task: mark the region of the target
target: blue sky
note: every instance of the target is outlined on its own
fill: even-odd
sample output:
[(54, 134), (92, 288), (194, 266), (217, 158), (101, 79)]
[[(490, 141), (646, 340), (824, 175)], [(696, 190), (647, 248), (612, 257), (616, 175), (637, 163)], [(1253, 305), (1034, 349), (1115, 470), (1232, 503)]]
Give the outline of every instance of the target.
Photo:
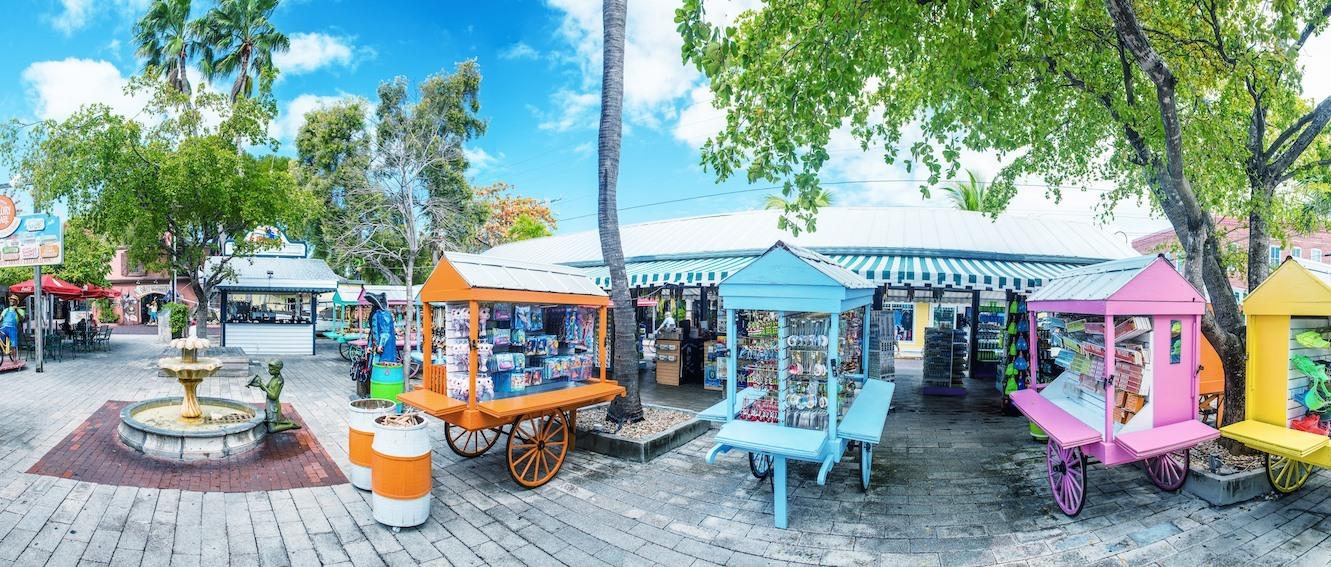
[[(600, 76), (600, 0), (576, 0), (455, 2), (340, 0), (285, 0), (277, 10), (274, 23), (292, 38), (293, 51), (278, 61), (284, 75), (274, 88), (282, 110), (272, 129), (288, 152), (304, 112), (346, 95), (372, 99), (377, 84), (400, 74), (415, 81), (473, 57), (483, 72), (481, 100), (490, 131), (470, 145), (473, 183), (510, 182), (519, 193), (551, 200), (562, 232), (595, 228), (596, 203), (596, 129)], [(679, 40), (672, 20), (675, 1), (642, 0), (630, 3), (626, 72), (625, 128), (619, 198), (623, 223), (760, 207), (765, 191), (725, 194), (754, 188), (738, 180), (719, 185), (698, 166), (698, 147), (724, 120), (711, 106), (703, 78), (679, 61)], [(16, 0), (9, 10), (0, 39), (0, 86), (0, 117), (61, 118), (88, 102), (104, 102), (131, 114), (138, 106), (120, 92), (125, 79), (139, 71), (131, 43), (131, 27), (149, 0)], [(835, 186), (837, 205), (943, 206), (940, 202), (922, 202), (909, 173), (883, 164), (880, 152), (861, 153), (846, 135), (828, 145), (834, 157), (823, 174), (826, 181), (892, 180), (887, 182)], [(1090, 219), (1099, 192), (1071, 193), (1060, 206), (1051, 204), (1034, 188), (1013, 202), (1012, 213)], [(1110, 229), (1136, 236), (1168, 225), (1139, 206), (1121, 207)], [(754, 0), (709, 1), (710, 16), (722, 21), (758, 3)], [(967, 155), (967, 164), (985, 176), (999, 168), (992, 156)], [(663, 206), (640, 205), (692, 197), (704, 197)], [(195, 13), (203, 13), (212, 2), (197, 0)]]

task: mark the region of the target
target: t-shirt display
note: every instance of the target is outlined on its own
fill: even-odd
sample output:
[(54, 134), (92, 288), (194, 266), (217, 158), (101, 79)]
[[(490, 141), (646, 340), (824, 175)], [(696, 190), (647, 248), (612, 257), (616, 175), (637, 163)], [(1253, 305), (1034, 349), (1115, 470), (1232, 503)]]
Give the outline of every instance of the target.
[[(478, 318), (476, 397), (479, 402), (570, 387), (594, 378), (594, 346), (596, 311), (590, 307), (497, 303), (480, 303)], [(466, 401), (469, 393), (470, 319), (467, 307), (463, 305), (433, 304), (432, 320), (436, 321), (433, 349), (446, 355), (447, 389), (449, 397)]]

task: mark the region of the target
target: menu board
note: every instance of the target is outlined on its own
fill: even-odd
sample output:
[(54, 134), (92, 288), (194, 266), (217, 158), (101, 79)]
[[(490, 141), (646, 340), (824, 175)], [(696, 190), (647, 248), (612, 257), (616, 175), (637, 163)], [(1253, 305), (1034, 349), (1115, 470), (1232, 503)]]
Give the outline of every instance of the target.
[(57, 265), (63, 263), (64, 247), (62, 221), (56, 216), (45, 214), (35, 214), (16, 216), (13, 201), (5, 197), (0, 197), (0, 256), (0, 267), (23, 267), (45, 265)]

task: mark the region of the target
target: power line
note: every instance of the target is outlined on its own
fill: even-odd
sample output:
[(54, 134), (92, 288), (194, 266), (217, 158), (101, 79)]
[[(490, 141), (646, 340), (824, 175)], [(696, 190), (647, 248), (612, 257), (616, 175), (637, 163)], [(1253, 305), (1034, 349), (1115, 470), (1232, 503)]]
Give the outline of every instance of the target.
[[(698, 200), (771, 190), (782, 189), (783, 185), (770, 186), (730, 191), (725, 191), (700, 195), (653, 202), (617, 208), (620, 212), (631, 210)], [(913, 179), (876, 179), (872, 180), (849, 180), (825, 182), (820, 182), (819, 186), (827, 186), (880, 183), (927, 183), (927, 180)], [(1079, 189), (1083, 191), (1107, 193), (1112, 190), (1081, 186), (1060, 186), (1043, 183), (1014, 183), (1019, 187), (1037, 187), (1048, 188), (1057, 187), (1061, 189)], [(556, 219), (558, 223), (597, 216), (597, 212)], [(949, 183), (959, 180), (947, 180), (939, 183)], [(993, 182), (981, 182), (981, 184), (988, 184)]]

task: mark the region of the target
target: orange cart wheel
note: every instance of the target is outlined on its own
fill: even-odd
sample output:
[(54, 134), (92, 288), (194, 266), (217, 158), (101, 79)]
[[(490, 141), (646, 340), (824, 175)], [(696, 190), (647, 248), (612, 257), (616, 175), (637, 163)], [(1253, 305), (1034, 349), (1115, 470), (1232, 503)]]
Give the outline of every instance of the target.
[(476, 430), (470, 430), (445, 422), (447, 444), (454, 453), (462, 457), (473, 458), (482, 455), (495, 445), (502, 434), (497, 428), (491, 428)]
[(572, 440), (572, 434), (567, 417), (563, 411), (556, 410), (546, 416), (529, 417), (519, 416), (510, 428), (507, 444), (507, 461), (510, 474), (514, 481), (524, 488), (536, 488), (552, 480), (562, 466)]

